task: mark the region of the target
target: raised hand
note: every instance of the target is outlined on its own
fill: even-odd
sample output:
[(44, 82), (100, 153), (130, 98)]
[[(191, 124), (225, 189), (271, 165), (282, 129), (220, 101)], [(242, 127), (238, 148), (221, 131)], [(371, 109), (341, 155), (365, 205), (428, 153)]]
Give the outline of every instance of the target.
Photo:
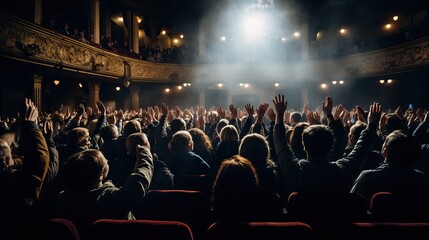
[(366, 122), (365, 123), (367, 122), (365, 117), (365, 113), (363, 109), (359, 106), (356, 106), (356, 109), (358, 117), (357, 121), (358, 120), (362, 122)]
[(276, 124), (282, 123), (283, 125), (283, 117), (287, 107), (287, 101), (285, 101), (284, 95), (279, 94), (279, 95), (274, 97), (273, 101), (276, 111)]
[(321, 124), (320, 117), (319, 113), (315, 111), (313, 112), (309, 111), (306, 116), (307, 117), (307, 121), (310, 125), (314, 125)]
[(167, 116), (169, 112), (168, 107), (165, 103), (162, 103), (161, 106), (161, 111), (162, 115), (163, 115)]
[(273, 109), (274, 108), (269, 108), (267, 112), (267, 114), (271, 122), (275, 121), (276, 119), (276, 114)]
[(230, 104), (229, 107), (229, 109), (231, 113), (231, 119), (236, 119), (238, 116), (238, 111), (236, 107), (235, 108), (233, 104)]
[(43, 128), (43, 132), (46, 139), (48, 139), (52, 138), (53, 132), (53, 130), (52, 121), (48, 120), (47, 119), (44, 123)]
[(107, 111), (106, 112), (106, 108), (102, 101), (97, 101), (97, 102), (96, 104), (101, 114), (102, 115), (106, 115)]
[(29, 121), (36, 122), (38, 117), (38, 110), (36, 106), (34, 104), (31, 99), (25, 98), (25, 102), (26, 110), (24, 118), (24, 120)]
[(254, 113), (254, 109), (253, 105), (249, 104), (245, 104), (245, 109), (249, 117), (253, 117)]
[(324, 99), (326, 100), (322, 102), (322, 106), (323, 114), (324, 112), (325, 116), (327, 116), (331, 114), (332, 114), (333, 103), (332, 99), (333, 98), (329, 96)]
[(333, 110), (333, 116), (335, 120), (337, 120), (341, 118), (341, 114), (342, 114), (345, 108), (340, 104), (336, 106), (335, 106)]
[(255, 122), (259, 123), (262, 123), (263, 119), (264, 116), (268, 108), (269, 104), (267, 103), (262, 103), (264, 104), (260, 104), (258, 108), (256, 109), (257, 115), (257, 121)]
[(382, 112), (382, 107), (379, 103), (375, 102), (370, 106), (370, 110), (368, 116), (368, 124), (378, 124), (380, 120)]
[(222, 119), (226, 118), (226, 114), (225, 109), (224, 111), (220, 105), (217, 109), (218, 116)]

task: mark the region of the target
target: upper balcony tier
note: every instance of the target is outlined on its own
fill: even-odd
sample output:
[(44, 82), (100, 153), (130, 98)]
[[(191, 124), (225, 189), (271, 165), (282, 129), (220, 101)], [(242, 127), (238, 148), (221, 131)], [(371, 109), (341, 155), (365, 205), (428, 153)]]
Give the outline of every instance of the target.
[(265, 81), (269, 82), (296, 81), (321, 81), (339, 79), (353, 79), (372, 76), (392, 74), (407, 71), (411, 71), (423, 68), (429, 68), (429, 37), (422, 38), (408, 43), (375, 51), (351, 55), (334, 59), (274, 63), (218, 64), (177, 64), (148, 62), (120, 55), (89, 45), (26, 21), (0, 10), (0, 55), (6, 57), (39, 65), (71, 71), (109, 79), (117, 79), (123, 77), (127, 77), (135, 82), (192, 82), (196, 80), (205, 83), (228, 82), (236, 81), (238, 77), (249, 82)]

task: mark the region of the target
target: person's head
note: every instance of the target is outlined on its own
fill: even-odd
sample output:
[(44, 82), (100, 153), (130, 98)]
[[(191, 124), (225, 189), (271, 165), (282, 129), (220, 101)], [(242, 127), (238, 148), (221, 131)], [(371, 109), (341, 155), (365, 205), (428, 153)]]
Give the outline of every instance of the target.
[(216, 132), (219, 136), (220, 134), (220, 133), (223, 128), (224, 127), (228, 125), (228, 120), (226, 119), (222, 119), (217, 123), (216, 128)]
[(178, 117), (178, 118), (173, 119), (170, 124), (170, 128), (173, 135), (174, 134), (179, 131), (184, 130), (186, 130), (186, 123), (183, 119)]
[(88, 148), (90, 145), (89, 133), (88, 129), (81, 127), (76, 127), (68, 132), (67, 137), (68, 141), (67, 144), (72, 147), (81, 147)]
[(12, 158), (12, 153), (11, 149), (9, 145), (5, 140), (1, 139), (0, 140), (0, 171), (13, 165), (14, 163), (13, 159)]
[(420, 145), (416, 138), (408, 134), (401, 130), (395, 130), (387, 136), (383, 144), (382, 149), (382, 154), (385, 158), (385, 162), (390, 163), (401, 164), (408, 165), (414, 163), (419, 157), (421, 150)]
[(193, 142), (191, 134), (188, 131), (182, 130), (177, 132), (172, 136), (171, 142), (170, 140), (169, 145), (169, 149), (174, 152), (177, 151), (184, 151), (188, 152), (193, 150)]
[(190, 135), (191, 134), (193, 142), (194, 142), (194, 149), (199, 149), (197, 148), (205, 149), (210, 152), (212, 151), (212, 146), (210, 138), (205, 133), (205, 132), (200, 129), (196, 128), (191, 128), (189, 131)]
[(348, 136), (349, 144), (350, 146), (354, 146), (357, 142), (359, 138), (362, 131), (366, 128), (367, 124), (361, 121), (358, 121), (351, 127)]
[(259, 186), (259, 180), (257, 176), (256, 171), (251, 162), (245, 158), (238, 155), (234, 155), (228, 159), (224, 160), (221, 165), (218, 172), (213, 186), (214, 200), (218, 200), (218, 197), (224, 196), (228, 196), (230, 194), (234, 194), (234, 195), (245, 192), (246, 193), (255, 191)]
[(298, 158), (306, 158), (306, 154), (304, 150), (302, 138), (303, 131), (308, 127), (311, 126), (306, 122), (301, 122), (299, 123), (298, 123), (292, 128), (288, 131), (289, 136), (288, 137), (291, 148), (295, 154)]
[(316, 125), (312, 125), (306, 128), (303, 132), (303, 145), (308, 157), (312, 159), (325, 159), (328, 155), (331, 150), (333, 143), (333, 134), (331, 130), (325, 125), (318, 124)]
[(301, 113), (294, 111), (296, 112), (292, 112), (290, 116), (290, 121), (292, 125), (294, 125), (298, 124), (301, 120)]
[(117, 126), (113, 124), (108, 124), (110, 125), (105, 126), (100, 129), (100, 135), (104, 142), (107, 142), (117, 138), (119, 135)]
[(239, 148), (239, 155), (249, 160), (253, 165), (257, 169), (264, 169), (267, 167), (267, 163), (270, 157), (270, 152), (268, 143), (262, 135), (256, 133), (252, 133), (245, 136), (241, 141)]
[(141, 125), (139, 121), (135, 120), (131, 120), (127, 122), (124, 127), (123, 134), (126, 138), (127, 137), (132, 134), (135, 133), (141, 132)]
[(150, 150), (150, 144), (148, 139), (145, 133), (134, 133), (130, 135), (129, 135), (126, 140), (126, 149), (129, 154), (135, 154), (138, 152), (136, 151), (137, 145), (143, 146), (147, 146)]
[(386, 128), (387, 132), (391, 133), (392, 132), (396, 130), (400, 130), (404, 129), (404, 125), (402, 120), (397, 114), (393, 113), (388, 113), (386, 116)]
[(106, 177), (109, 171), (109, 166), (107, 161), (103, 154), (99, 151), (94, 149), (89, 149), (77, 153), (71, 156), (65, 163), (63, 171), (65, 189), (75, 193), (87, 192), (100, 186), (101, 186), (102, 182)]
[(225, 125), (220, 132), (220, 141), (223, 142), (229, 142), (238, 141), (239, 139), (239, 135), (237, 129), (232, 125)]

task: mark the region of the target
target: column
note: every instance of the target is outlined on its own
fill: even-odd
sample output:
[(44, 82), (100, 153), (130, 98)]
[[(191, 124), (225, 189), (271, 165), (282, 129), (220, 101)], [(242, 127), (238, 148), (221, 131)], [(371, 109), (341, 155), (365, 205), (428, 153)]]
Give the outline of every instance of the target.
[(309, 30), (309, 25), (308, 18), (307, 16), (303, 16), (303, 17), (300, 28), (301, 36), (300, 40), (301, 44), (301, 54), (302, 60), (308, 60), (310, 55), (310, 51)]
[(199, 89), (199, 106), (204, 106), (205, 108), (205, 89)]
[(95, 109), (97, 101), (101, 100), (99, 98), (100, 86), (100, 82), (96, 81), (88, 81), (89, 97), (88, 106), (93, 107), (91, 108)]
[(111, 18), (110, 9), (109, 7), (105, 7), (104, 10), (105, 17), (104, 18), (104, 28), (105, 28), (103, 33), (104, 33), (106, 38), (112, 37), (111, 36)]
[(132, 43), (130, 43), (130, 47), (132, 47), (134, 53), (139, 53), (139, 25), (137, 17), (137, 16), (133, 11), (132, 18)]
[(301, 88), (301, 104), (302, 102), (301, 106), (305, 106), (303, 105), (309, 101), (309, 90), (306, 88)]
[(35, 6), (34, 23), (35, 23), (39, 25), (42, 25), (42, 0), (35, 0)]
[(91, 25), (91, 33), (93, 34), (94, 38), (94, 43), (99, 44), (100, 44), (100, 1), (98, 0), (91, 0), (90, 5)]
[(131, 109), (134, 110), (138, 110), (140, 106), (139, 98), (140, 92), (140, 86), (134, 83), (130, 86), (131, 102)]
[(43, 76), (39, 74), (34, 74), (33, 77), (33, 97), (34, 103), (39, 110), (40, 111), (42, 111), (42, 88)]
[(150, 47), (154, 48), (155, 49), (157, 45), (157, 31), (156, 22), (154, 18), (150, 18), (149, 21), (149, 31), (150, 43)]
[(206, 20), (204, 19), (200, 21), (199, 26), (198, 37), (198, 41), (199, 59), (204, 61), (206, 58)]

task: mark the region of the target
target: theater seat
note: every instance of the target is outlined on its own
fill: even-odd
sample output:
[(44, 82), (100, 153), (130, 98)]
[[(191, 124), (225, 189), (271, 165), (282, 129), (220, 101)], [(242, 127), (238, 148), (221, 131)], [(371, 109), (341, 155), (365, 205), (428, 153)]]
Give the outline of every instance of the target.
[(207, 240), (277, 240), (281, 239), (288, 240), (306, 240), (314, 238), (312, 228), (307, 224), (300, 222), (214, 222), (207, 231)]
[(56, 240), (60, 239), (63, 240), (80, 240), (80, 235), (77, 229), (74, 224), (70, 221), (65, 219), (57, 218), (47, 220), (28, 220), (16, 221), (0, 222), (0, 239), (5, 239), (22, 240), (33, 239)]
[(136, 240), (140, 239), (149, 240), (193, 240), (193, 236), (189, 227), (184, 223), (173, 221), (138, 220), (123, 220), (101, 219), (93, 223), (90, 229), (90, 239), (111, 240)]

